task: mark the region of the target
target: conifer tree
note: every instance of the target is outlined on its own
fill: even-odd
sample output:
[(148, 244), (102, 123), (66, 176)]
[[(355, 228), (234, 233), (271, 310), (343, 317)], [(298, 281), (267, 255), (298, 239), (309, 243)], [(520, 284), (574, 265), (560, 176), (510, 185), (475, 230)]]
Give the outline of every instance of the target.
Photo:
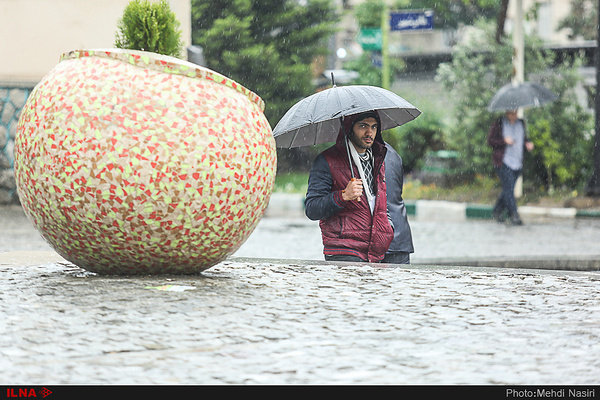
[(316, 56), (327, 54), (327, 41), (336, 29), (337, 16), (331, 0), (307, 0), (302, 2), (293, 0), (192, 0), (192, 16), (193, 44), (201, 46), (208, 67), (233, 79), (259, 95), (266, 103), (265, 114), (273, 126), (294, 103), (313, 92), (311, 65)]
[(156, 2), (145, 0), (133, 0), (126, 7), (122, 17), (117, 24), (118, 31), (116, 35), (115, 47), (125, 49), (147, 51), (177, 57), (181, 56), (183, 45), (181, 34), (180, 24), (166, 0)]

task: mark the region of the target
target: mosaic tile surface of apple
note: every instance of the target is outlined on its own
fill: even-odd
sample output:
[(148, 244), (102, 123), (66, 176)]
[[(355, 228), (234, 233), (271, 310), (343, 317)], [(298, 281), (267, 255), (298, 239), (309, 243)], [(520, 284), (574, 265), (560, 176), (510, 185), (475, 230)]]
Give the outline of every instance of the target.
[(276, 171), (276, 152), (270, 126), (263, 113), (264, 104), (258, 96), (230, 79), (211, 70), (173, 58), (145, 52), (106, 49), (102, 50), (79, 50), (64, 54), (58, 64), (33, 90), (22, 113), (15, 142), (15, 173), (19, 195), (25, 212), (38, 231), (61, 256), (84, 269), (104, 274), (197, 273), (218, 263), (233, 253), (244, 243), (261, 219), (270, 199)]

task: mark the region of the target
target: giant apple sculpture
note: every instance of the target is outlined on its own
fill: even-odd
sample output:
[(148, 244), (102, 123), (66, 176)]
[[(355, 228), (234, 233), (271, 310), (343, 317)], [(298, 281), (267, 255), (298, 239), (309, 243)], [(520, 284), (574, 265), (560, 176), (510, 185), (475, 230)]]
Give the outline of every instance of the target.
[(276, 152), (270, 126), (263, 113), (264, 103), (257, 95), (223, 75), (191, 63), (154, 53), (113, 49), (71, 51), (63, 55), (60, 62), (34, 89), (22, 112), (15, 141), (15, 174), (19, 196), (26, 215), (43, 237), (63, 258), (84, 269), (103, 274), (183, 274), (198, 273), (220, 262), (239, 248), (259, 223), (270, 199), (276, 170)]

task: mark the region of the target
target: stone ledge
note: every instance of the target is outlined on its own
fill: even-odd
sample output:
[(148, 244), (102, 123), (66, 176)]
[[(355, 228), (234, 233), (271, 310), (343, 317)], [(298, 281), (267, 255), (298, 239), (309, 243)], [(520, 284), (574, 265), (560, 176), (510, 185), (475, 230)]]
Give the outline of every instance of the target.
[[(557, 256), (546, 256), (507, 258), (503, 257), (470, 259), (466, 258), (429, 259), (413, 260), (410, 265), (402, 264), (382, 264), (360, 263), (366, 266), (379, 268), (448, 267), (467, 268), (471, 267), (484, 268), (501, 268), (576, 271), (600, 271), (600, 254), (596, 256), (563, 257)], [(9, 267), (24, 267), (56, 263), (69, 263), (54, 251), (16, 251), (0, 253), (0, 266)], [(309, 266), (314, 265), (333, 265), (342, 266), (354, 265), (358, 263), (344, 262), (332, 262), (321, 260), (286, 259), (264, 258), (230, 257), (223, 262), (238, 262), (256, 264), (276, 264)]]
[(553, 256), (520, 257), (510, 258), (506, 257), (469, 259), (461, 258), (451, 259), (424, 259), (411, 262), (415, 265), (446, 266), (469, 267), (485, 267), (506, 268), (529, 269), (561, 270), (578, 271), (600, 271), (600, 254), (596, 256), (581, 256), (575, 257), (571, 256), (567, 257)]

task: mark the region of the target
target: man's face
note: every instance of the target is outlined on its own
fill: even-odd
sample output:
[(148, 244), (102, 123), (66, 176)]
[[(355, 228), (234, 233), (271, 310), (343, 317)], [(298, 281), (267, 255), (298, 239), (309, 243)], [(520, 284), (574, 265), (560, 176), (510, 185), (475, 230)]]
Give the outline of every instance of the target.
[(517, 119), (518, 115), (517, 114), (517, 110), (509, 110), (505, 112), (506, 117), (510, 120), (511, 123), (514, 123)]
[(352, 128), (352, 132), (350, 136), (350, 140), (354, 145), (356, 149), (359, 153), (362, 153), (371, 147), (375, 138), (377, 132), (378, 126), (377, 120), (375, 118), (369, 117), (358, 122), (354, 124)]

